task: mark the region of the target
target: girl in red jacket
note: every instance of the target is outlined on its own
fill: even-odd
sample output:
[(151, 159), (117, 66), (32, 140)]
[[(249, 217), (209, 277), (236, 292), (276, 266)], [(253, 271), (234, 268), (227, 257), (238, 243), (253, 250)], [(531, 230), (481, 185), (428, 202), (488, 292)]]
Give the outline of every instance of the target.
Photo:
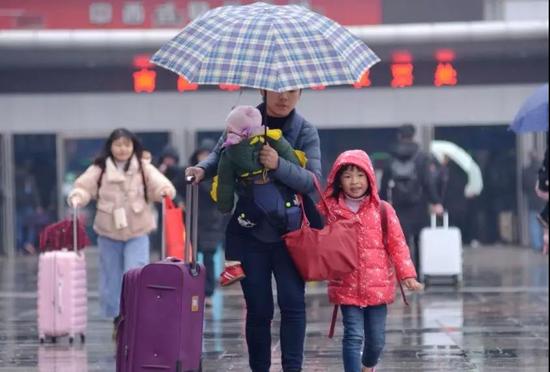
[(340, 219), (354, 219), (358, 222), (353, 232), (357, 236), (359, 255), (359, 263), (357, 269), (339, 281), (330, 281), (328, 290), (331, 303), (341, 306), (344, 327), (343, 352), (344, 372), (369, 372), (374, 370), (385, 344), (385, 322), (387, 314), (387, 304), (394, 302), (395, 292), (395, 274), (401, 280), (406, 288), (413, 291), (422, 289), (423, 285), (416, 280), (416, 272), (398, 219), (394, 210), (389, 204), (385, 203), (387, 218), (387, 250), (384, 244), (381, 214), (381, 201), (378, 195), (375, 173), (371, 162), (367, 154), (360, 150), (351, 150), (341, 154), (333, 166), (329, 175), (327, 188), (324, 193), (327, 205), (320, 205), (320, 209), (330, 223)]

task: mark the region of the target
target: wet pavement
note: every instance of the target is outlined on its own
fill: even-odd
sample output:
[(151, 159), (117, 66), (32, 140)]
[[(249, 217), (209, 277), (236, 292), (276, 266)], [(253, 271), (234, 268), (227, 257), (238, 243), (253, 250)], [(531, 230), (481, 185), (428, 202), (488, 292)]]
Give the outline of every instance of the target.
[[(400, 298), (390, 309), (387, 324), (387, 345), (377, 372), (398, 371), (547, 371), (549, 366), (548, 351), (548, 259), (525, 248), (495, 246), (465, 250), (464, 285), (457, 290), (450, 286), (432, 284), (424, 293), (409, 296), (410, 306), (406, 308)], [(66, 372), (115, 371), (114, 345), (111, 339), (112, 323), (99, 317), (97, 290), (97, 252), (91, 247), (87, 252), (89, 276), (89, 322), (86, 343), (69, 346), (67, 339), (60, 339), (57, 344), (39, 345), (36, 324), (36, 257), (16, 257), (12, 261), (0, 257), (0, 371), (61, 371)], [(204, 351), (204, 371), (248, 371), (243, 319), (245, 315), (244, 304), (238, 287), (234, 286), (215, 294), (214, 307), (206, 312)], [(341, 355), (341, 341), (342, 329), (340, 323), (335, 337), (332, 341), (326, 337), (332, 308), (327, 302), (324, 285), (311, 283), (308, 287), (307, 302), (308, 321), (304, 372), (342, 372)], [(280, 372), (278, 334), (278, 321), (274, 320), (273, 331), (273, 371)]]

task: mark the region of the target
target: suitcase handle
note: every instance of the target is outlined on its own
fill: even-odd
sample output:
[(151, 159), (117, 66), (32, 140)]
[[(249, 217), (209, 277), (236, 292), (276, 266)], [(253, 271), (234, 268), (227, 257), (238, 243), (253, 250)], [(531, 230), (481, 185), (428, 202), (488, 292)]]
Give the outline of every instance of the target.
[[(186, 179), (186, 204), (185, 223), (186, 229), (191, 232), (185, 234), (185, 262), (190, 263), (192, 267), (197, 265), (197, 254), (198, 246), (197, 248), (198, 225), (198, 185), (194, 184), (195, 176), (188, 176)], [(197, 274), (198, 276), (198, 269)]]
[[(449, 227), (449, 216), (448, 211), (445, 211), (443, 215), (443, 228), (448, 229)], [(431, 213), (431, 228), (437, 228), (437, 216), (435, 213)]]

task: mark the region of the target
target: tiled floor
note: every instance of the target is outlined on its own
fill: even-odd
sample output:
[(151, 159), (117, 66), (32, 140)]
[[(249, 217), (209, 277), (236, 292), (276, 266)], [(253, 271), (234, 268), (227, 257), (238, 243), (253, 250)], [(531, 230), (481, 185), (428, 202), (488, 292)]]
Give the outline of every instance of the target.
[[(547, 371), (549, 366), (548, 345), (548, 259), (523, 248), (505, 247), (484, 247), (465, 251), (464, 286), (458, 290), (444, 286), (431, 286), (423, 294), (410, 296), (411, 307), (405, 307), (400, 299), (391, 307), (387, 327), (387, 346), (378, 371), (438, 371)], [(36, 333), (36, 257), (19, 257), (10, 261), (0, 257), (0, 371), (64, 371), (71, 372), (100, 371), (115, 371), (114, 346), (111, 340), (112, 323), (98, 318), (96, 252), (91, 248), (88, 253), (90, 303), (89, 310), (89, 325), (86, 344), (70, 347), (66, 339), (54, 344), (39, 345)], [(247, 371), (247, 353), (243, 335), (244, 306), (237, 286), (216, 294), (213, 309), (207, 311), (204, 348), (204, 371)], [(342, 330), (339, 326), (334, 341), (326, 338), (331, 311), (322, 284), (308, 286), (308, 321), (305, 372), (342, 372), (340, 349)], [(273, 371), (280, 372), (277, 324), (275, 320), (273, 330)]]

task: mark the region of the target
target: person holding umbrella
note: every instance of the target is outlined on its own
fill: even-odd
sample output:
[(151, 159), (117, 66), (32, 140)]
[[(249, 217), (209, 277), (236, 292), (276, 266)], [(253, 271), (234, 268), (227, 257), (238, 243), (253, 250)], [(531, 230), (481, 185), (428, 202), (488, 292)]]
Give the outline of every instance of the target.
[[(271, 325), (274, 309), (272, 284), (272, 275), (274, 275), (277, 287), (278, 302), (281, 313), (281, 340), (282, 362), (284, 371), (301, 371), (302, 366), (306, 324), (305, 303), (305, 283), (298, 273), (288, 253), (277, 228), (268, 223), (263, 225), (261, 230), (242, 230), (242, 265), (246, 275), (241, 284), (247, 307), (246, 328), (246, 338), (249, 350), (249, 363), (253, 372), (268, 372), (271, 364)], [(321, 178), (320, 143), (317, 129), (296, 112), (295, 108), (301, 97), (301, 89), (280, 93), (262, 90), (261, 94), (265, 102), (259, 106), (262, 116), (271, 129), (281, 129), (285, 138), (296, 149), (304, 152), (308, 160), (306, 169), (279, 157), (277, 152), (267, 144), (260, 152), (259, 161), (269, 171), (269, 175), (280, 188), (285, 188), (292, 192), (307, 194), (314, 190), (313, 177)], [(197, 165), (186, 169), (186, 176), (194, 176), (197, 183), (215, 175), (225, 136), (222, 137), (208, 158)], [(238, 213), (234, 213), (230, 226), (237, 224)], [(241, 209), (238, 203), (236, 209)]]
[[(336, 22), (301, 6), (292, 5), (280, 6), (258, 2), (247, 6), (226, 6), (213, 9), (192, 22), (177, 35), (166, 43), (153, 55), (151, 62), (185, 77), (190, 82), (209, 85), (228, 84), (259, 89), (264, 101), (259, 107), (263, 117), (263, 124), (272, 129), (281, 129), (284, 137), (295, 150), (303, 151), (307, 160), (305, 169), (282, 158), (268, 144), (260, 151), (259, 160), (279, 188), (289, 193), (300, 193), (305, 196), (314, 190), (314, 177), (321, 177), (320, 144), (317, 129), (295, 111), (303, 89), (321, 86), (352, 84), (358, 81), (367, 70), (380, 60), (375, 53), (362, 41)], [(264, 224), (262, 234), (245, 234), (242, 264), (246, 277), (241, 283), (247, 305), (246, 338), (249, 349), (249, 363), (253, 372), (268, 372), (271, 364), (271, 324), (274, 309), (271, 279), (274, 273), (278, 291), (278, 303), (281, 310), (281, 329), (280, 336), (283, 372), (296, 372), (302, 370), (305, 333), (305, 306), (304, 281), (298, 274), (278, 231)], [(206, 160), (186, 170), (186, 175), (195, 177), (195, 182), (214, 176), (216, 171), (224, 138), (222, 137), (213, 151)], [(303, 204), (308, 215), (307, 202)]]

